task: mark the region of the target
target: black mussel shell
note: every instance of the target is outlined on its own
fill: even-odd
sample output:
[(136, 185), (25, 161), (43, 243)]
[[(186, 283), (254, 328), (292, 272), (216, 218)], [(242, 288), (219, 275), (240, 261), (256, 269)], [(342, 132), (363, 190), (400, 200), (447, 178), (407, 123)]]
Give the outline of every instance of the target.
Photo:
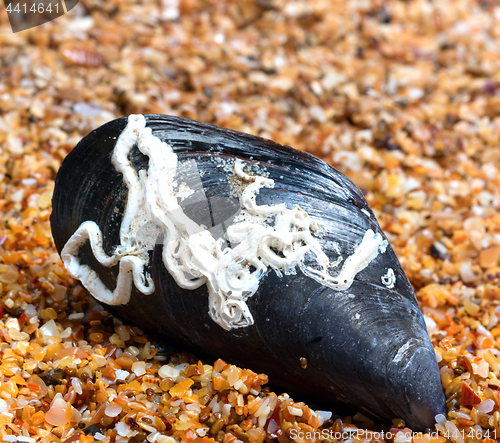
[[(269, 269), (261, 279), (257, 292), (246, 301), (255, 323), (250, 326), (225, 330), (209, 317), (207, 285), (191, 290), (180, 288), (162, 263), (162, 245), (158, 244), (150, 251), (151, 259), (148, 270), (154, 278), (155, 292), (146, 296), (134, 287), (128, 304), (108, 307), (111, 311), (149, 331), (187, 347), (195, 352), (206, 353), (268, 375), (273, 383), (291, 392), (312, 397), (323, 404), (344, 403), (384, 421), (402, 417), (414, 431), (434, 427), (435, 415), (445, 411), (445, 401), (440, 381), (438, 366), (414, 292), (390, 245), (357, 274), (348, 290), (335, 290), (306, 275), (299, 269), (286, 276)], [(215, 229), (234, 219), (240, 208), (239, 199), (232, 195), (227, 163), (239, 158), (254, 171), (261, 170), (276, 183), (274, 188), (262, 188), (257, 195), (257, 205), (286, 204), (287, 208), (297, 205), (322, 224), (322, 232), (318, 239), (330, 259), (340, 255), (332, 244), (339, 245), (341, 259), (351, 256), (369, 229), (385, 238), (369, 206), (356, 186), (344, 175), (315, 157), (265, 139), (181, 118), (159, 115), (146, 115), (146, 121), (155, 136), (172, 147), (180, 163), (197, 166), (184, 169), (177, 178), (205, 196), (204, 202), (197, 197), (183, 202), (184, 213), (206, 227)], [(112, 164), (111, 158), (117, 139), (127, 125), (127, 118), (122, 118), (104, 125), (86, 136), (65, 159), (56, 179), (51, 226), (58, 252), (84, 221), (92, 220), (101, 228), (105, 252), (110, 254), (120, 242), (119, 230), (127, 202), (128, 190), (121, 175)], [(112, 290), (116, 284), (118, 266), (104, 267), (94, 257), (87, 243), (80, 248), (80, 260), (96, 271), (104, 284)], [(148, 169), (150, 159), (135, 147), (129, 156), (136, 170)], [(389, 268), (394, 271), (395, 283), (392, 288), (381, 280)]]

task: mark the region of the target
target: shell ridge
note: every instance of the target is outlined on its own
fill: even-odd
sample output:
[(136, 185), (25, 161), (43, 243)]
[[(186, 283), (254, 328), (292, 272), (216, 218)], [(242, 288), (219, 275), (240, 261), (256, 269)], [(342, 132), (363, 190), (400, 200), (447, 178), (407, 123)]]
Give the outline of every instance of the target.
[[(210, 142), (212, 145), (220, 143), (220, 149), (224, 150), (228, 150), (227, 143), (228, 139), (233, 143), (241, 144), (241, 147), (236, 149), (240, 155), (244, 155), (249, 144), (252, 142), (254, 151), (245, 155), (257, 155), (277, 161), (276, 165), (285, 164), (293, 159), (293, 162), (297, 165), (307, 169), (316, 174), (322, 173), (326, 178), (334, 181), (340, 189), (348, 187), (350, 196), (354, 196), (359, 200), (364, 200), (362, 194), (352, 182), (335, 168), (323, 162), (316, 157), (309, 153), (297, 150), (287, 145), (282, 145), (273, 141), (258, 136), (224, 128), (224, 134), (220, 135), (220, 128), (209, 124), (197, 122), (193, 120), (183, 119), (187, 122), (182, 122), (180, 117), (170, 116), (165, 116), (157, 114), (150, 114), (145, 116), (148, 122), (153, 128), (153, 132), (155, 132), (155, 126), (167, 124), (173, 126), (166, 131), (174, 131), (179, 124), (188, 131), (184, 135), (186, 139), (192, 139), (193, 135), (197, 134), (207, 138), (209, 133), (212, 138)], [(161, 128), (160, 132), (164, 132), (165, 128)], [(368, 205), (363, 202), (363, 207)]]

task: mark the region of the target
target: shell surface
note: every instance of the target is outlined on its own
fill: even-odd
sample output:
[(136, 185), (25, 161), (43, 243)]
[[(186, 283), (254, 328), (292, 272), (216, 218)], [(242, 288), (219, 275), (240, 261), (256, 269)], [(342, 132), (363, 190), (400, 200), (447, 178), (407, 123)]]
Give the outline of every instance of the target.
[(270, 375), (271, 381), (290, 391), (311, 396), (323, 402), (342, 402), (383, 420), (401, 417), (414, 429), (433, 427), (435, 414), (444, 412), (444, 400), (436, 359), (412, 288), (361, 192), (345, 176), (317, 158), (261, 138), (179, 118), (155, 115), (119, 119), (102, 126), (83, 139), (64, 161), (56, 180), (51, 221), (55, 243), (68, 270), (101, 302), (112, 305), (111, 311), (161, 336), (167, 337), (197, 352), (208, 353)]

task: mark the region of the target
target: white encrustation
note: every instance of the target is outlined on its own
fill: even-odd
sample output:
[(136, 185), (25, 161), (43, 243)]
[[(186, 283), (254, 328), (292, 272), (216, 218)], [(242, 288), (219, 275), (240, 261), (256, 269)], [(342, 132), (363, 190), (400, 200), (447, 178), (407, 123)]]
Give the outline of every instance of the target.
[(394, 288), (396, 281), (396, 277), (392, 268), (388, 268), (387, 273), (381, 277), (381, 280), (384, 285), (389, 289), (390, 289)]
[[(298, 266), (305, 275), (335, 290), (344, 290), (350, 287), (357, 273), (364, 269), (380, 253), (384, 253), (388, 242), (379, 234), (370, 229), (366, 231), (361, 242), (344, 262), (336, 276), (330, 275), (329, 270), (338, 266), (342, 260), (338, 249), (339, 258), (331, 263), (316, 237), (321, 228), (320, 223), (296, 205), (289, 210), (284, 203), (276, 205), (257, 205), (255, 196), (263, 188), (274, 188), (274, 180), (245, 172), (245, 162), (236, 159), (233, 166), (235, 177), (243, 183), (240, 197), (241, 213), (227, 229), (226, 239), (216, 238), (203, 226), (198, 224), (186, 215), (179, 203), (186, 194), (186, 187), (176, 184), (178, 158), (172, 148), (153, 135), (142, 115), (131, 115), (114, 148), (112, 162), (117, 171), (121, 173), (128, 190), (128, 196), (120, 232), (120, 242), (110, 257), (103, 249), (101, 230), (93, 220), (84, 222), (67, 242), (61, 254), (64, 264), (72, 276), (80, 280), (96, 299), (110, 305), (125, 304), (129, 301), (133, 282), (139, 291), (150, 295), (154, 290), (153, 281), (144, 269), (149, 260), (149, 253), (162, 233), (164, 238), (163, 263), (179, 286), (186, 289), (195, 289), (206, 283), (209, 294), (209, 314), (214, 321), (226, 330), (252, 325), (254, 321), (246, 302), (258, 289), (260, 280), (270, 268), (280, 274), (294, 274)], [(95, 258), (104, 266), (120, 264), (116, 288), (113, 292), (106, 287), (94, 270), (79, 261), (79, 248), (89, 240)], [(129, 159), (129, 154), (134, 145), (150, 159), (148, 169), (137, 172)], [(314, 268), (305, 264), (306, 255), (308, 263), (315, 262)]]

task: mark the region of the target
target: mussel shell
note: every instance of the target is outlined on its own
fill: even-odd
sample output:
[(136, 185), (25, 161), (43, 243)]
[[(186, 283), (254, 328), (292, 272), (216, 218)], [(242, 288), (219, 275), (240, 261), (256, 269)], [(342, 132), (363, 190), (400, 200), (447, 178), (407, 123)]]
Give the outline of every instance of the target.
[[(279, 276), (271, 270), (263, 277), (258, 290), (247, 302), (256, 323), (252, 326), (225, 331), (208, 316), (208, 292), (205, 285), (195, 290), (185, 290), (179, 287), (164, 266), (161, 257), (162, 245), (157, 245), (151, 253), (151, 270), (156, 288), (154, 294), (144, 295), (134, 288), (128, 305), (107, 307), (111, 311), (151, 332), (170, 339), (196, 352), (208, 353), (252, 370), (267, 373), (273, 383), (291, 392), (311, 396), (324, 403), (343, 402), (384, 421), (402, 417), (411, 428), (421, 430), (433, 427), (435, 415), (446, 410), (434, 351), (427, 334), (425, 324), (410, 284), (390, 246), (357, 275), (351, 287), (344, 291), (335, 291), (304, 275), (299, 269), (295, 275)], [(383, 235), (371, 209), (356, 186), (344, 175), (315, 157), (265, 139), (181, 118), (149, 114), (145, 120), (155, 136), (172, 146), (181, 163), (192, 159), (198, 167), (182, 177), (191, 187), (200, 177), (196, 171), (202, 171), (201, 183), (208, 201), (223, 197), (227, 203), (217, 210), (214, 204), (210, 216), (214, 226), (239, 209), (237, 203), (231, 203), (227, 171), (213, 159), (241, 159), (251, 165), (260, 164), (275, 182), (274, 189), (262, 189), (257, 198), (258, 204), (275, 204), (286, 202), (287, 207), (297, 204), (311, 216), (320, 220), (326, 231), (322, 241), (326, 253), (332, 256), (331, 241), (339, 243), (344, 258), (352, 254), (368, 228)], [(51, 224), (56, 246), (59, 252), (81, 223), (88, 220), (95, 221), (102, 230), (105, 250), (109, 254), (120, 241), (119, 230), (127, 198), (127, 188), (110, 160), (117, 139), (128, 122), (125, 117), (98, 128), (83, 139), (64, 161), (56, 179)], [(80, 251), (81, 259), (97, 271), (102, 281), (112, 290), (115, 286), (118, 267), (107, 268), (99, 265), (87, 244)], [(382, 284), (381, 278), (389, 267), (395, 271), (396, 283), (391, 290)], [(135, 149), (132, 161), (137, 169), (147, 168), (148, 158)], [(191, 218), (206, 217), (206, 210), (194, 204), (186, 210)]]

